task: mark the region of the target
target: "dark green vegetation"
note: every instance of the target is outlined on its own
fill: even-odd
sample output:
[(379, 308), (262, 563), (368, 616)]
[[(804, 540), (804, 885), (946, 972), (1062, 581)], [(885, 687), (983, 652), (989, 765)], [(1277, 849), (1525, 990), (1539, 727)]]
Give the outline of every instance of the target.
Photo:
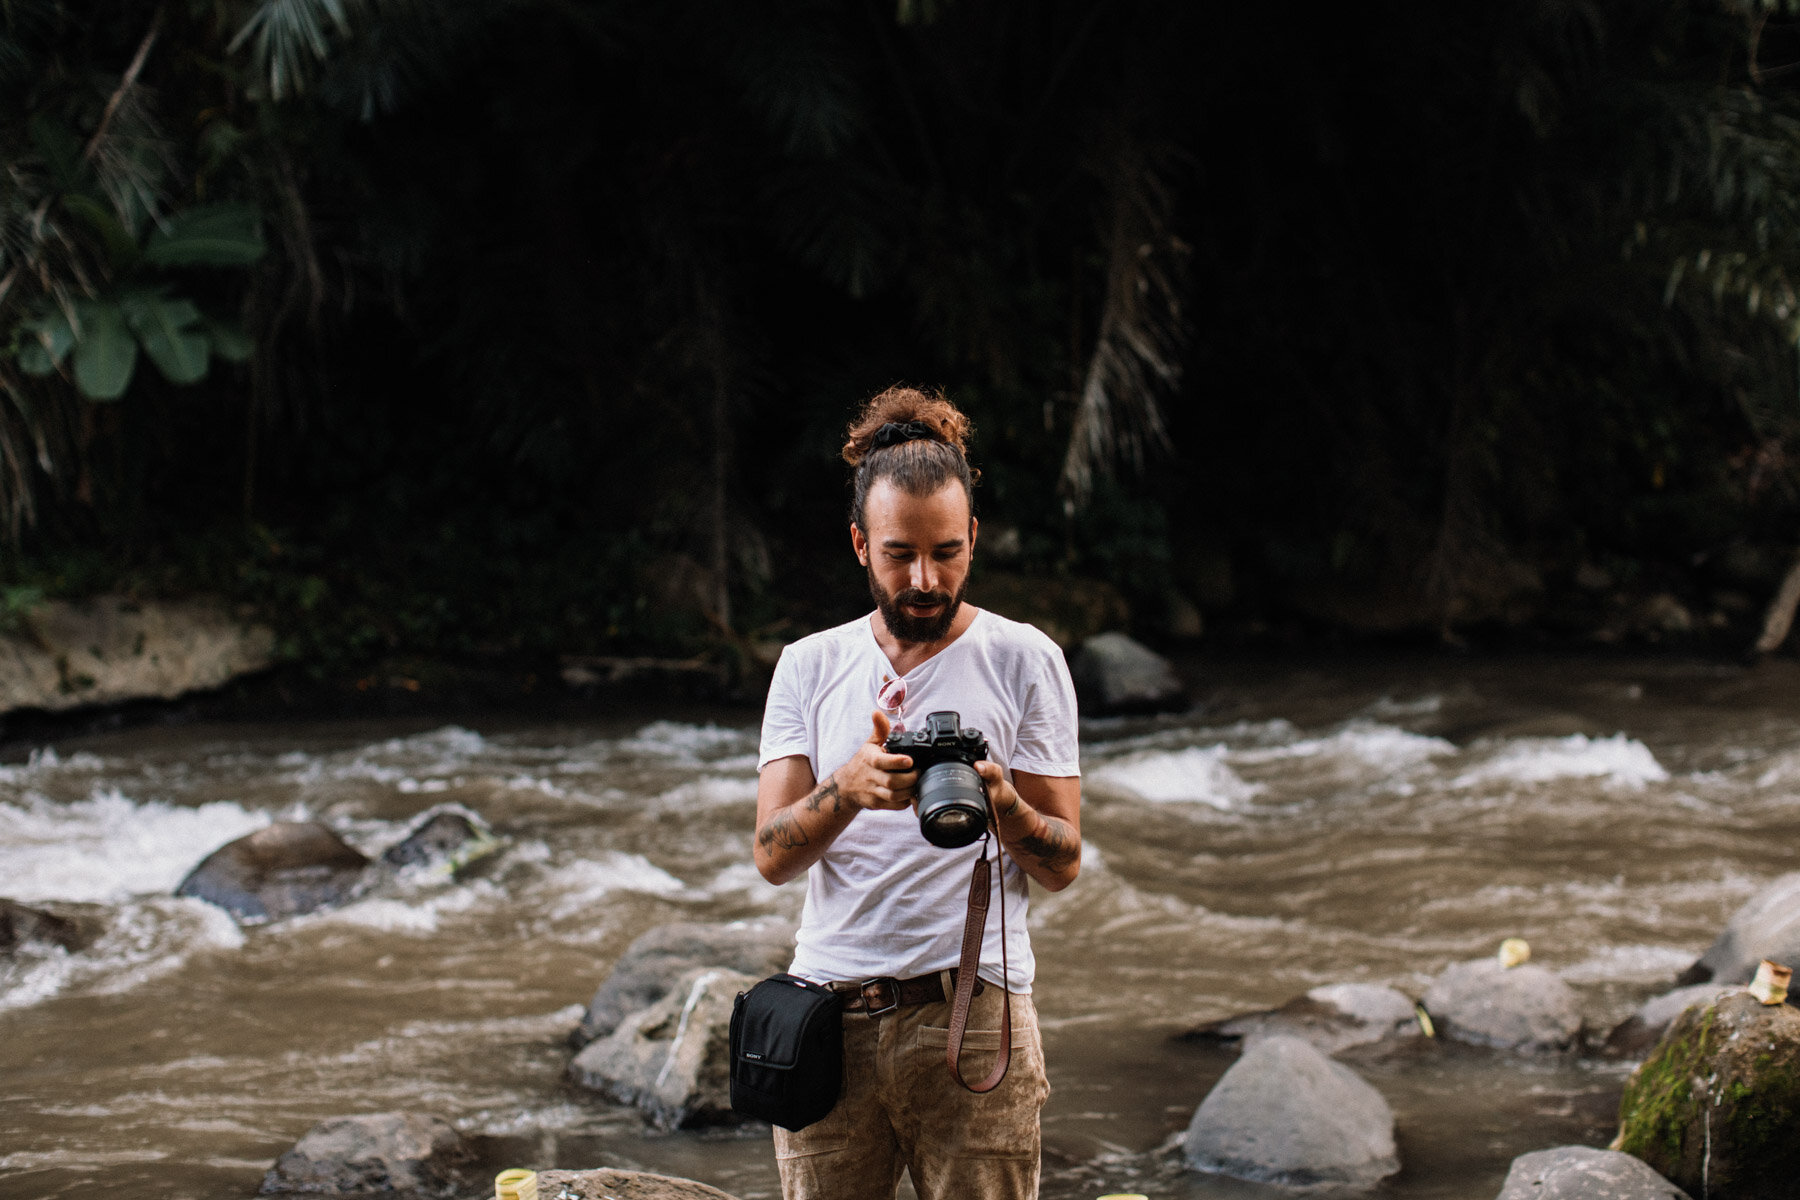
[(0, 621), (38, 593), (221, 591), (270, 615), (295, 659), (334, 670), (380, 657), (677, 652), (814, 626), (855, 609), (863, 589), (845, 549), (840, 433), (854, 403), (895, 380), (942, 386), (976, 418), (988, 565), (1110, 581), (1147, 631), (1179, 626), (1180, 597), (1224, 624), (1468, 632), (1508, 625), (1579, 636), (1666, 592), (1700, 630), (1743, 645), (1800, 528), (1800, 300), (1800, 30), (1788, 8), (1704, 0), (1554, 0), (1522, 5), (1341, 4), (1319, 13), (1167, 0), (905, 1), (314, 0), (6, 0), (0, 12)]
[(1684, 1012), (1629, 1081), (1621, 1103), (1619, 1149), (1640, 1158), (1691, 1195), (1709, 1195), (1722, 1200), (1780, 1200), (1793, 1194), (1794, 1180), (1800, 1169), (1800, 1144), (1793, 1132), (1800, 1119), (1800, 1015), (1789, 1005), (1766, 1006), (1741, 991)]

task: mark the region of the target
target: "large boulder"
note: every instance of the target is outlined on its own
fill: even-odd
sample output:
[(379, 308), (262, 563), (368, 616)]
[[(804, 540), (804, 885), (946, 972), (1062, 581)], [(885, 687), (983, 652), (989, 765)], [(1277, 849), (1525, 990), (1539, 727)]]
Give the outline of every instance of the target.
[(685, 1179), (626, 1170), (600, 1169), (583, 1171), (555, 1170), (537, 1173), (538, 1195), (545, 1200), (556, 1198), (563, 1200), (736, 1200), (731, 1195), (708, 1185)]
[(1496, 1200), (1690, 1200), (1688, 1195), (1637, 1158), (1627, 1154), (1583, 1146), (1564, 1146), (1516, 1157)]
[(1738, 909), (1714, 943), (1676, 982), (1685, 985), (1707, 982), (1749, 984), (1760, 961), (1766, 958), (1789, 966), (1800, 966), (1800, 871), (1781, 876)]
[(89, 939), (88, 933), (78, 922), (41, 909), (0, 898), (0, 955), (11, 954), (30, 942), (47, 948), (57, 947), (72, 952), (81, 948)]
[(620, 1021), (611, 1033), (587, 1045), (571, 1062), (569, 1073), (574, 1082), (641, 1109), (659, 1129), (688, 1128), (735, 1122), (729, 1095), (729, 1025), (735, 997), (758, 982), (755, 976), (715, 967), (688, 972), (661, 1001)]
[(1167, 660), (1120, 632), (1107, 632), (1084, 640), (1071, 663), (1071, 673), (1085, 712), (1148, 712), (1178, 709), (1185, 705), (1185, 689)]
[(1421, 1032), (1412, 1000), (1393, 988), (1375, 984), (1347, 983), (1318, 987), (1276, 1009), (1246, 1014), (1202, 1025), (1182, 1036), (1184, 1040), (1213, 1040), (1237, 1043), (1245, 1050), (1270, 1036), (1298, 1036), (1328, 1055), (1357, 1046), (1418, 1037)]
[(1183, 1154), (1190, 1168), (1287, 1186), (1341, 1185), (1367, 1187), (1398, 1170), (1393, 1113), (1380, 1093), (1344, 1066), (1331, 1060), (1307, 1042), (1291, 1036), (1272, 1036), (1257, 1042), (1224, 1074), (1196, 1111), (1183, 1140)]
[(315, 1126), (265, 1174), (260, 1193), (316, 1193), (346, 1195), (399, 1191), (425, 1196), (452, 1196), (469, 1184), (467, 1176), (477, 1152), (447, 1120), (413, 1111), (331, 1118)]
[(1626, 1085), (1620, 1108), (1620, 1130), (1613, 1147), (1634, 1155), (1690, 1193), (1720, 1200), (1793, 1200), (1800, 1175), (1800, 1012), (1786, 1004), (1764, 1005), (1746, 992), (1731, 992), (1708, 1006), (1691, 1008), (1675, 1020), (1653, 1054), (1636, 1069)]
[(369, 860), (325, 826), (316, 822), (277, 822), (226, 844), (203, 860), (178, 886), (175, 895), (201, 899), (225, 908), (242, 922), (253, 923), (281, 919), (348, 902), (366, 885)]
[(1609, 1033), (1603, 1048), (1607, 1053), (1623, 1057), (1640, 1057), (1649, 1052), (1660, 1040), (1671, 1023), (1687, 1009), (1697, 1004), (1710, 1004), (1732, 988), (1721, 984), (1696, 984), (1674, 990), (1646, 1001), (1628, 1018)]
[(1572, 1045), (1582, 1025), (1575, 992), (1556, 974), (1533, 962), (1504, 968), (1495, 958), (1452, 964), (1431, 983), (1422, 1002), (1442, 1034), (1454, 1040), (1501, 1049), (1534, 1052), (1566, 1050)]
[(722, 967), (761, 978), (785, 970), (793, 956), (793, 932), (791, 924), (783, 921), (755, 921), (721, 925), (674, 923), (653, 928), (633, 941), (598, 988), (571, 1040), (577, 1048), (612, 1032), (624, 1016), (653, 1005), (667, 995), (677, 982), (699, 968)]
[(987, 569), (977, 573), (972, 600), (1004, 617), (1033, 625), (1066, 650), (1098, 632), (1123, 626), (1130, 618), (1129, 606), (1117, 588), (1103, 581), (1062, 577), (1024, 575)]
[(240, 675), (270, 667), (276, 641), (271, 630), (240, 621), (221, 604), (208, 600), (140, 601), (110, 595), (80, 602), (48, 601), (33, 608), (24, 616), (22, 634), (0, 634), (0, 713), (18, 709), (59, 710), (148, 698), (171, 699), (190, 691), (215, 688)]

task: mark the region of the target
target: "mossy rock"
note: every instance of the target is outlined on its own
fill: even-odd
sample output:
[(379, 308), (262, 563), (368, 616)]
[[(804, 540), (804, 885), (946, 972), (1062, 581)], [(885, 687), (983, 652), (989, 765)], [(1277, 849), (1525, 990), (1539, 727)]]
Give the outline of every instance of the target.
[(1620, 1132), (1613, 1148), (1632, 1154), (1693, 1195), (1719, 1200), (1792, 1200), (1800, 1170), (1800, 1010), (1785, 1005), (1765, 1006), (1745, 992), (1733, 992), (1706, 1006), (1690, 1008), (1673, 1023), (1653, 1053), (1632, 1075), (1622, 1098)]

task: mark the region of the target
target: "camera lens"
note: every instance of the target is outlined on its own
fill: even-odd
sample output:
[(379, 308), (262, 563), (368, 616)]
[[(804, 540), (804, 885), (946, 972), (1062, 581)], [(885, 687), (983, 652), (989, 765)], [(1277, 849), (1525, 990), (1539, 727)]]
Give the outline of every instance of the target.
[(931, 843), (942, 848), (956, 848), (970, 844), (980, 838), (988, 826), (988, 808), (984, 785), (978, 773), (968, 764), (952, 761), (935, 764), (923, 772), (918, 783), (918, 811), (922, 835)]

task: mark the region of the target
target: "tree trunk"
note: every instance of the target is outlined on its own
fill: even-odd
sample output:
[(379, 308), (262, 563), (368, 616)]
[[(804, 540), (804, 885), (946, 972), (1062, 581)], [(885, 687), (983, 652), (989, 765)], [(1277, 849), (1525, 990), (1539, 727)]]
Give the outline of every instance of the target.
[(1762, 633), (1755, 646), (1755, 654), (1766, 655), (1777, 649), (1787, 639), (1800, 599), (1800, 555), (1793, 561), (1766, 613)]

